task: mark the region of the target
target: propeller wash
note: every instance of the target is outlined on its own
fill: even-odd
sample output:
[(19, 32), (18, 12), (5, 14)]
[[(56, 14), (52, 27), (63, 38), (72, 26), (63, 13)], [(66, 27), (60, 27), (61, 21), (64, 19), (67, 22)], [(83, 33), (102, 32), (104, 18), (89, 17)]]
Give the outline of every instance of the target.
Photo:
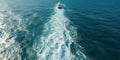
[(37, 55), (39, 60), (73, 60), (78, 59), (76, 60), (83, 59), (81, 60), (86, 59), (86, 56), (80, 52), (82, 55), (80, 57), (82, 58), (76, 58), (75, 55), (73, 55), (71, 51), (71, 47), (70, 47), (72, 43), (73, 43), (75, 38), (77, 35), (76, 28), (74, 26), (70, 25), (71, 23), (71, 22), (66, 16), (65, 18), (64, 11), (66, 10), (62, 9), (59, 9), (57, 6), (58, 6), (57, 4), (55, 8), (54, 9), (54, 14), (50, 17), (49, 21), (45, 24), (44, 29), (42, 36), (40, 36), (39, 42), (37, 41), (35, 45), (33, 46), (37, 48), (35, 48), (39, 53)]

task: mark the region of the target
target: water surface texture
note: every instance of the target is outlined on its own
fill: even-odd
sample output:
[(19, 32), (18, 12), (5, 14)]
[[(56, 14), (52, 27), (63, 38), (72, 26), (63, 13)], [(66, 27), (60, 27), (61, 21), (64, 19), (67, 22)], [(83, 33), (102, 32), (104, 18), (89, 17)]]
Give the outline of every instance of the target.
[(120, 60), (120, 6), (119, 1), (107, 0), (100, 1), (92, 0), (60, 0), (61, 4), (64, 8), (63, 9), (59, 9), (56, 7), (58, 2), (58, 0), (30, 0), (0, 0), (0, 60)]

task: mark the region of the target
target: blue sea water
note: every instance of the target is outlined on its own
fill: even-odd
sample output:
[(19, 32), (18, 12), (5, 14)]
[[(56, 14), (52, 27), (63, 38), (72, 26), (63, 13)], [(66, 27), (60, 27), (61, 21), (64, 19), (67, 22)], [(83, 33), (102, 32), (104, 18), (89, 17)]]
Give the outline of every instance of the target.
[(93, 0), (60, 0), (60, 1), (64, 7), (64, 9), (60, 9), (56, 8), (56, 4), (59, 2), (56, 0), (7, 0), (0, 0), (0, 60), (120, 60), (120, 5), (120, 1), (118, 0), (112, 1), (114, 0), (105, 0), (101, 1)]

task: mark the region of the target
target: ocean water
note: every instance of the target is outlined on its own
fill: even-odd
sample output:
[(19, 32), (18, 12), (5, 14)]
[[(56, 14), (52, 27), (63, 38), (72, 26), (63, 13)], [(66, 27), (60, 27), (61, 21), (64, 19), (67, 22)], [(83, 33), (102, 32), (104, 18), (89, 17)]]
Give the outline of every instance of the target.
[(120, 7), (119, 0), (118, 1), (108, 0), (99, 1), (95, 0), (60, 0), (61, 4), (65, 8), (61, 9), (56, 8), (56, 4), (58, 3), (58, 0), (30, 0), (0, 0), (0, 60), (120, 60)]

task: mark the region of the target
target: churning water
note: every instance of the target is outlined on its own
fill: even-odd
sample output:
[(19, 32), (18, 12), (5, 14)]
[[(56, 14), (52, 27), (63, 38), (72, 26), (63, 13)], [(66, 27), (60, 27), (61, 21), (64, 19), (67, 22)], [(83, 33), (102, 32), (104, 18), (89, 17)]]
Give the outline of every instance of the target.
[(46, 0), (28, 0), (23, 0), (25, 1), (19, 0), (11, 0), (13, 1), (7, 0), (0, 0), (0, 60), (120, 60), (120, 16), (120, 6), (119, 1), (107, 0), (102, 1), (88, 0), (61, 0), (62, 4), (64, 7), (64, 9), (59, 9), (56, 7), (57, 1), (53, 0), (50, 1)]
[[(46, 22), (44, 28), (45, 28), (42, 35), (39, 40), (39, 42), (35, 42), (38, 44), (36, 45), (38, 49), (37, 49), (38, 51), (36, 52), (40, 52), (36, 55), (38, 56), (40, 60), (74, 60), (75, 58), (75, 56), (71, 53), (71, 49), (70, 45), (73, 43), (74, 39), (74, 37), (75, 39), (77, 35), (76, 30), (76, 28), (75, 27), (70, 25), (71, 21), (64, 15), (64, 11), (66, 10), (62, 9), (59, 9), (56, 7), (54, 8), (54, 12), (50, 17), (50, 18), (47, 23)], [(82, 56), (81, 59), (86, 59), (86, 56)]]

